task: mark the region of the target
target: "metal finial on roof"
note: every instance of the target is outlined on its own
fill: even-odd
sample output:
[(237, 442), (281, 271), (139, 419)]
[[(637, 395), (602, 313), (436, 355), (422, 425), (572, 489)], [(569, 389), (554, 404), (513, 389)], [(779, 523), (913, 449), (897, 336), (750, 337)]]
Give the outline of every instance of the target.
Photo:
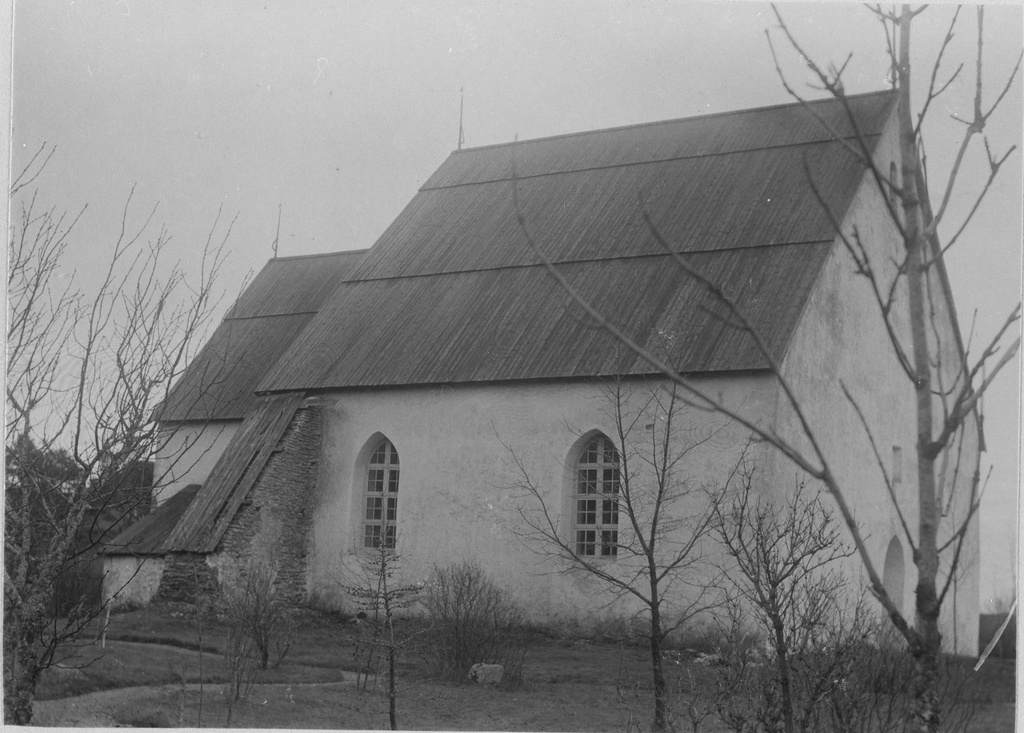
[(463, 114), (464, 104), (464, 87), (460, 87), (460, 114), (459, 129), (457, 150), (461, 150), (464, 142)]
[(280, 230), (281, 214), (281, 205), (279, 202), (279, 208), (276, 233), (273, 243), (272, 242), (273, 258), (276, 259), (277, 257), (278, 247)]

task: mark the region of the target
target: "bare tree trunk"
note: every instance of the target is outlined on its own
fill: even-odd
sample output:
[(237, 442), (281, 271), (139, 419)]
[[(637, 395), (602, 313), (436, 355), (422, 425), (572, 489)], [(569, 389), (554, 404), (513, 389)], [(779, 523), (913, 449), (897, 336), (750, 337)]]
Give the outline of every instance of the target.
[(787, 733), (795, 733), (794, 708), (792, 686), (792, 681), (790, 675), (790, 661), (785, 629), (781, 616), (776, 615), (772, 618), (772, 622), (775, 638), (776, 665), (781, 699), (784, 728)]
[(652, 603), (650, 607), (651, 616), (650, 645), (654, 690), (654, 714), (653, 730), (664, 730), (667, 723), (667, 688), (663, 665), (662, 642), (662, 628), (660, 610), (660, 603), (658, 599), (658, 585), (656, 579), (656, 569), (651, 567), (651, 577)]
[(910, 69), (911, 8), (903, 4), (900, 17), (899, 96), (898, 114), (902, 168), (902, 199), (904, 215), (904, 242), (907, 254), (909, 320), (912, 340), (916, 403), (919, 525), (918, 551), (914, 558), (918, 571), (916, 594), (916, 642), (910, 645), (915, 662), (915, 716), (921, 731), (936, 731), (939, 720), (937, 693), (938, 659), (941, 642), (938, 621), (937, 585), (938, 559), (937, 535), (938, 527), (934, 458), (930, 453), (933, 431), (932, 365), (930, 361), (927, 337), (928, 317), (925, 301), (925, 281), (928, 276), (925, 248), (925, 233), (917, 180), (918, 155), (915, 129), (911, 113)]
[[(21, 628), (21, 619), (6, 618), (4, 625), (4, 722), (8, 725), (27, 725), (31, 723), (34, 693), (40, 672), (37, 656), (25, 640), (38, 637), (30, 630), (26, 631)], [(41, 612), (36, 618), (44, 618)]]
[(397, 653), (390, 596), (388, 592), (387, 575), (382, 573), (382, 599), (387, 627), (388, 643), (387, 647), (388, 659), (388, 703), (389, 721), (391, 730), (398, 730), (396, 704), (397, 699), (396, 678), (396, 657)]
[(396, 700), (397, 696), (395, 679), (396, 675), (396, 668), (395, 659), (396, 653), (393, 646), (389, 649), (388, 656), (388, 673), (389, 677), (388, 681), (389, 719), (391, 730), (398, 730), (396, 707)]

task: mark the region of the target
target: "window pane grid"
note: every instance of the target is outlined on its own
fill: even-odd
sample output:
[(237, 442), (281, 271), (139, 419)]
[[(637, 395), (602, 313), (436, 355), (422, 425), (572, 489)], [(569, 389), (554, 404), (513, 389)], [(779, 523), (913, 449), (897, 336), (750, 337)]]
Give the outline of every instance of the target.
[(579, 555), (584, 556), (591, 556), (595, 555), (596, 543), (596, 532), (592, 530), (580, 530), (576, 532), (576, 550)]
[(606, 526), (613, 525), (617, 526), (618, 522), (618, 500), (605, 500), (602, 502), (601, 525)]
[(602, 472), (602, 493), (611, 494), (618, 494), (620, 486), (619, 477), (619, 472), (618, 468), (605, 468)]
[(574, 547), (579, 556), (617, 558), (618, 540), (619, 504), (618, 497), (621, 487), (620, 456), (613, 443), (603, 435), (598, 435), (584, 446), (575, 467), (574, 508)]
[(601, 531), (601, 556), (608, 557), (612, 557), (617, 556), (617, 531)]
[(383, 539), (383, 546), (388, 549), (394, 549), (396, 533), (394, 526), (382, 527), (379, 525), (371, 525), (367, 524), (365, 528), (364, 539), (364, 547), (369, 548), (379, 548)]
[(383, 492), (383, 488), (384, 474), (383, 470), (370, 468), (368, 472), (367, 492)]
[(596, 524), (596, 508), (597, 504), (596, 500), (577, 500), (577, 514), (576, 525), (592, 525)]
[(380, 520), (382, 516), (382, 498), (368, 497), (366, 501), (366, 514), (365, 518), (369, 520)]
[(364, 548), (378, 548), (382, 546), (391, 550), (396, 546), (397, 494), (399, 489), (400, 467), (398, 453), (389, 440), (383, 440), (373, 451), (368, 464), (365, 503), (363, 543)]
[(577, 472), (577, 494), (592, 494), (597, 493), (597, 469), (579, 469)]

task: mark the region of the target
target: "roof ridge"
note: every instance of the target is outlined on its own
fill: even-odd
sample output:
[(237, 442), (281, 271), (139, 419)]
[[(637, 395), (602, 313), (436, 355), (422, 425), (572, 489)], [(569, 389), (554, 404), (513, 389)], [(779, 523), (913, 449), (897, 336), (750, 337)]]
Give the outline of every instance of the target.
[[(485, 150), (531, 143), (634, 129), (734, 115), (758, 113), (786, 108), (840, 101), (833, 97), (825, 97), (820, 99), (783, 103), (759, 107), (745, 108), (654, 121), (572, 132), (501, 143), (496, 143), (453, 150), (450, 155), (462, 154)], [(878, 90), (878, 91), (847, 95), (842, 99), (851, 100), (874, 96), (893, 95), (893, 90)]]

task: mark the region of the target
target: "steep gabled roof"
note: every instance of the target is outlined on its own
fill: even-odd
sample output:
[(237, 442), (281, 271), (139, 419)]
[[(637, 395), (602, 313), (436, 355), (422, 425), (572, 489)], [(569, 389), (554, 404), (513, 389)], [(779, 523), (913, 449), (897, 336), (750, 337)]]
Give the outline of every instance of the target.
[[(538, 244), (582, 295), (637, 342), (656, 346), (681, 372), (757, 370), (768, 365), (750, 338), (725, 324), (719, 307), (701, 298), (691, 279), (682, 274), (643, 221), (645, 209), (663, 237), (695, 267), (713, 277), (755, 321), (772, 355), (781, 360), (801, 311), (835, 238), (834, 227), (815, 197), (808, 174), (833, 212), (842, 217), (863, 178), (863, 164), (800, 104), (759, 109), (457, 151), (432, 176), (263, 379), (257, 390), (278, 391), (505, 380), (580, 378), (650, 372), (648, 365), (628, 354), (581, 311), (551, 279), (526, 241), (517, 219), (512, 192), (516, 185), (521, 211)], [(873, 147), (891, 112), (896, 97), (886, 92), (849, 98), (859, 131)], [(814, 102), (814, 112), (844, 139), (854, 134), (839, 101)]]
[(319, 309), (339, 285), (354, 269), (367, 250), (358, 250), (319, 255), (271, 259), (264, 267), (232, 307), (210, 339), (171, 391), (165, 404), (158, 412), (159, 419), (170, 421), (238, 420), (246, 416), (253, 408), (256, 388), (267, 372), (314, 317)]

